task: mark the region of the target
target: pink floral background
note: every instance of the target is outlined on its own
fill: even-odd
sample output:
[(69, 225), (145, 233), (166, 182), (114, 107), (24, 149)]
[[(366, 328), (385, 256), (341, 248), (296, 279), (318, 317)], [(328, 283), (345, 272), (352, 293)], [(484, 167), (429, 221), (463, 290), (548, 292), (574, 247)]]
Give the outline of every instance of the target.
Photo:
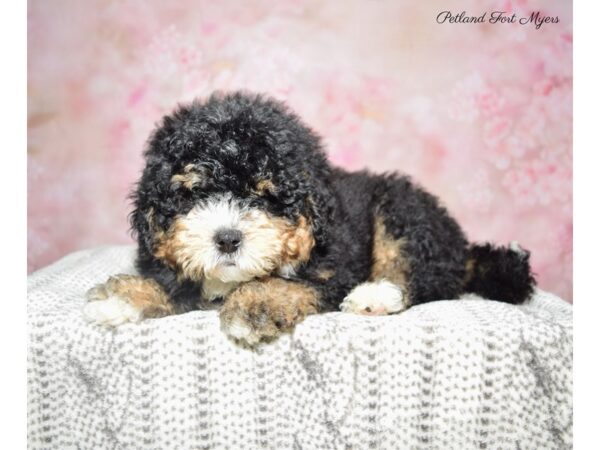
[[(259, 1), (29, 0), (28, 74), (28, 251), (29, 271), (35, 270), (76, 249), (104, 244), (132, 242), (128, 233), (126, 196), (142, 169), (141, 152), (153, 125), (176, 104), (217, 90), (247, 89), (266, 92), (287, 101), (310, 125), (323, 135), (331, 162), (351, 169), (398, 170), (409, 174), (442, 199), (473, 240), (518, 241), (530, 250), (540, 286), (572, 302), (572, 7), (570, 1), (360, 1)], [(500, 10), (526, 17), (533, 11), (559, 17), (560, 23), (536, 26), (513, 24), (438, 24), (435, 17), (443, 10), (474, 15)]]

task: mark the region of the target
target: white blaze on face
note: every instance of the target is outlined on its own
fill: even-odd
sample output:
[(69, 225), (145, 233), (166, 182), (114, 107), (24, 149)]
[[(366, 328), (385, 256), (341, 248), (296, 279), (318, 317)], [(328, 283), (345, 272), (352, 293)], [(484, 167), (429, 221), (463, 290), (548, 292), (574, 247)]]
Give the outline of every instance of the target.
[[(281, 226), (261, 210), (244, 206), (230, 196), (220, 196), (208, 200), (196, 206), (185, 216), (178, 219), (176, 239), (178, 243), (175, 256), (183, 273), (193, 279), (209, 279), (218, 280), (226, 284), (232, 283), (231, 289), (238, 282), (248, 281), (253, 278), (269, 274), (280, 265), (283, 242)], [(214, 237), (217, 230), (224, 229), (238, 229), (243, 235), (240, 247), (234, 253), (226, 254), (220, 252), (215, 243)]]

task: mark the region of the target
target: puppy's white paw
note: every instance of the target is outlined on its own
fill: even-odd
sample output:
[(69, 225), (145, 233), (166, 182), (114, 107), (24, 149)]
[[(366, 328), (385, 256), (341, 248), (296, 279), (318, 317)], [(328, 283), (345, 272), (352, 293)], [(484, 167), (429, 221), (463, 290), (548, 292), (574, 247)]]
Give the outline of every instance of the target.
[(138, 323), (142, 317), (142, 311), (136, 308), (128, 302), (116, 296), (111, 296), (104, 300), (92, 301), (88, 302), (83, 308), (83, 314), (86, 320), (96, 324), (108, 326), (116, 326), (128, 322)]
[(366, 315), (383, 315), (401, 312), (408, 308), (406, 295), (400, 287), (386, 280), (374, 282), (365, 282), (355, 287), (345, 298), (339, 308), (344, 312), (349, 312)]
[(255, 332), (252, 329), (248, 324), (241, 319), (236, 317), (228, 323), (222, 323), (222, 329), (224, 333), (238, 341), (245, 343), (250, 346), (253, 346), (259, 343), (261, 337)]

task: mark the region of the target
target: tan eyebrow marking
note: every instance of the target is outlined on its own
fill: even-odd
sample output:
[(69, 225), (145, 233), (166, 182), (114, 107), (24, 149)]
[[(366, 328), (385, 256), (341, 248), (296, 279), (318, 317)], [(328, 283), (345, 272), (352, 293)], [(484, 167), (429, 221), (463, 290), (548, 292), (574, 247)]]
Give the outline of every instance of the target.
[(171, 183), (174, 187), (178, 187), (181, 185), (190, 190), (196, 185), (200, 184), (204, 181), (203, 174), (203, 169), (199, 172), (194, 170), (196, 165), (192, 164), (189, 164), (184, 167), (184, 172), (180, 174), (173, 175), (171, 179)]
[(256, 184), (255, 189), (256, 193), (261, 196), (265, 195), (269, 193), (275, 193), (276, 191), (276, 187), (271, 180), (267, 179), (262, 179), (264, 180), (261, 180)]

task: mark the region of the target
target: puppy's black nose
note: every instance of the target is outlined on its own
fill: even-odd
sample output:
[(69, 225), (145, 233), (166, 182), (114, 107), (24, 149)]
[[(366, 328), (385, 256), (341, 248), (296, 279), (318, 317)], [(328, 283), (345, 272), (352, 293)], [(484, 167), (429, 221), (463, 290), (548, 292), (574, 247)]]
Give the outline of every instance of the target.
[(219, 250), (224, 253), (231, 253), (235, 251), (240, 246), (242, 239), (242, 235), (241, 231), (234, 229), (220, 229), (215, 233), (214, 240)]

